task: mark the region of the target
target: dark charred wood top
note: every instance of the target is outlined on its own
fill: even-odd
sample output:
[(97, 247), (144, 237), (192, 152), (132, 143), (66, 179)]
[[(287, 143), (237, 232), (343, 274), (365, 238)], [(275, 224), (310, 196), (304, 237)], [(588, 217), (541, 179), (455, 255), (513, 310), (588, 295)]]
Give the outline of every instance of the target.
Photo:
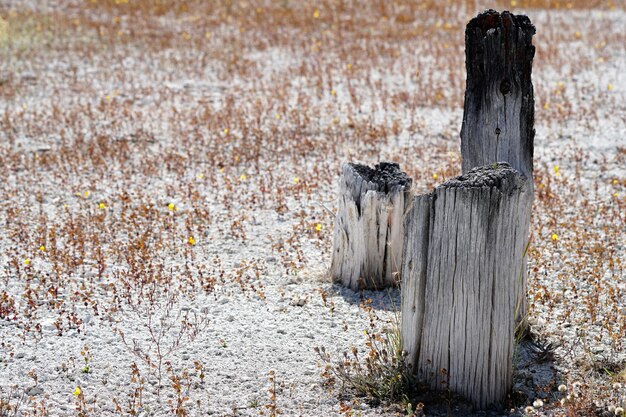
[(504, 182), (514, 188), (521, 187), (528, 181), (522, 176), (506, 162), (500, 162), (474, 168), (465, 174), (447, 181), (436, 188), (473, 188), (494, 187), (502, 190)]
[(405, 189), (410, 188), (412, 181), (410, 177), (406, 173), (402, 171), (397, 163), (387, 162), (382, 162), (377, 164), (372, 168), (366, 165), (351, 163), (350, 165), (359, 176), (364, 179), (377, 185), (377, 190), (383, 192), (388, 192), (399, 187)]
[(501, 28), (505, 33), (509, 32), (511, 27), (514, 26), (520, 28), (524, 33), (526, 35), (530, 37), (536, 33), (536, 30), (527, 15), (515, 15), (506, 10), (500, 13), (492, 9), (490, 9), (481, 13), (470, 21), (466, 27), (466, 33), (473, 33), (475, 28), (480, 28), (483, 36), (491, 29), (496, 29)]

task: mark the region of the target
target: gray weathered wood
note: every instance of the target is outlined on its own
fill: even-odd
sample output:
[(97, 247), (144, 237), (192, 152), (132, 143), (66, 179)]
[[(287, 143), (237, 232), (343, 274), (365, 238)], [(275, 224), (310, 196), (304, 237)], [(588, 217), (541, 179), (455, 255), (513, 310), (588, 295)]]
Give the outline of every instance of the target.
[(365, 289), (380, 289), (397, 284), (401, 262), (404, 234), (403, 218), (410, 199), (411, 179), (401, 171), (397, 164), (383, 162), (372, 168), (363, 165), (350, 163), (343, 166), (339, 186), (339, 196), (334, 231), (334, 242), (330, 272), (332, 279), (354, 290)]
[(417, 362), (423, 325), (425, 301), (424, 297), (429, 244), (429, 221), (431, 202), (431, 196), (427, 194), (414, 197), (413, 205), (407, 212), (405, 219), (405, 233), (401, 287), (401, 333), (403, 337), (403, 349), (410, 355), (405, 359), (412, 369)]
[(532, 199), (528, 180), (504, 162), (474, 169), (437, 187), (431, 194), (415, 197), (405, 219), (405, 247), (402, 270), (402, 334), (407, 360), (419, 377), (436, 389), (448, 388), (468, 398), (481, 408), (501, 401), (512, 386), (512, 362), (517, 309), (525, 296), (523, 283), (524, 257)]
[[(534, 100), (531, 76), (533, 59), (535, 51), (532, 40), (535, 30), (527, 16), (489, 10), (474, 18), (467, 24), (465, 35), (467, 76), (463, 119), (461, 133), (462, 172), (466, 173), (473, 168), (496, 162), (507, 162), (524, 176), (532, 180), (533, 141), (535, 136), (534, 123)], [(533, 187), (532, 181), (528, 184)]]

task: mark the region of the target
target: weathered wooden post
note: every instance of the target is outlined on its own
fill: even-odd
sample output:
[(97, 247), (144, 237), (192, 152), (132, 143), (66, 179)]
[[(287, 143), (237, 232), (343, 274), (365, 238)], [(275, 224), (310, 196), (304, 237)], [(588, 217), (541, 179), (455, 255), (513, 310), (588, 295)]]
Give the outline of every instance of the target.
[(402, 277), (402, 319), (401, 330), (408, 363), (418, 375), (435, 389), (448, 388), (465, 396), (480, 408), (501, 401), (512, 386), (512, 359), (516, 326), (525, 315), (526, 283), (525, 251), (527, 246), (533, 197), (532, 166), (534, 131), (534, 105), (531, 71), (534, 48), (531, 41), (535, 30), (527, 17), (489, 10), (471, 20), (466, 27), (466, 56), (467, 78), (463, 123), (461, 132), (462, 176), (441, 185), (430, 194), (415, 197), (406, 217)]
[(529, 184), (532, 190), (534, 124), (534, 98), (531, 77), (535, 48), (532, 44), (532, 37), (535, 33), (535, 28), (526, 15), (514, 15), (507, 11), (500, 14), (492, 9), (479, 14), (468, 23), (465, 34), (466, 50), (466, 69), (467, 73), (464, 112), (461, 133), (462, 170), (463, 174), (475, 167), (505, 161), (530, 180)]
[(435, 389), (448, 388), (465, 396), (480, 408), (501, 401), (512, 385), (512, 365), (516, 320), (515, 316), (522, 287), (523, 258), (530, 218), (531, 193), (528, 180), (504, 162), (474, 169), (437, 187), (431, 194), (417, 196), (406, 217), (406, 234), (402, 273), (402, 335), (408, 362), (420, 379), (428, 382)]
[(334, 242), (330, 272), (332, 279), (354, 290), (365, 289), (381, 289), (398, 283), (404, 235), (403, 217), (410, 201), (411, 179), (400, 169), (398, 164), (382, 162), (373, 168), (364, 165), (348, 163), (343, 166), (339, 184), (339, 195), (334, 230)]

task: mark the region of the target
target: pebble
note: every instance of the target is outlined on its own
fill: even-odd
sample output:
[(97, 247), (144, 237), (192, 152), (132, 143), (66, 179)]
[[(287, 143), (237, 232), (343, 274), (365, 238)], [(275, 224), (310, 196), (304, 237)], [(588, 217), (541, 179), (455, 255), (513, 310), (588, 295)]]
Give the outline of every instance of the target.
[(44, 391), (42, 387), (38, 386), (34, 386), (34, 387), (29, 388), (26, 393), (29, 396), (36, 396), (42, 394)]
[(300, 307), (304, 306), (307, 302), (308, 301), (306, 297), (300, 296), (297, 296), (293, 297), (290, 303), (290, 305), (294, 306), (298, 306)]
[(49, 319), (44, 319), (41, 323), (42, 329), (48, 331), (56, 331), (55, 320), (51, 318), (47, 318)]
[(15, 354), (15, 358), (17, 359), (21, 359), (25, 357), (25, 353), (23, 352), (19, 352)]

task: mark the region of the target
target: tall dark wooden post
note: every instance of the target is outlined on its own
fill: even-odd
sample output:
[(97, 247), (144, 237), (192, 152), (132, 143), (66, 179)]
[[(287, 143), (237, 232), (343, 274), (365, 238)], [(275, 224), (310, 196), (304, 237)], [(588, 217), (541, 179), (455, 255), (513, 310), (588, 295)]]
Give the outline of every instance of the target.
[(468, 22), (465, 33), (467, 78), (463, 119), (461, 133), (462, 170), (464, 174), (473, 168), (497, 162), (507, 162), (529, 180), (529, 184), (532, 190), (534, 126), (534, 104), (533, 87), (531, 79), (532, 65), (535, 49), (531, 42), (536, 29), (525, 15), (514, 15), (507, 11), (500, 13), (489, 9)]

